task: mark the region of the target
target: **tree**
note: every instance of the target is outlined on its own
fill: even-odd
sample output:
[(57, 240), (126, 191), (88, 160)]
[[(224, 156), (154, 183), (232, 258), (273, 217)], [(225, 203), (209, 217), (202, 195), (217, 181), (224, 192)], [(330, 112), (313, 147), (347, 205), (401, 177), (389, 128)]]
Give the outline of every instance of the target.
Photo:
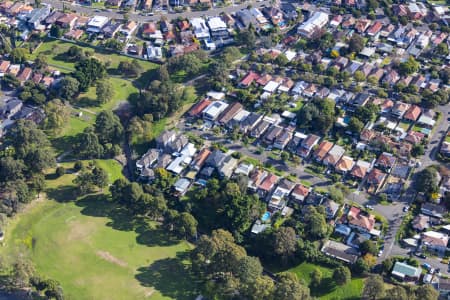
[(14, 48), (11, 52), (10, 54), (11, 62), (15, 64), (20, 64), (24, 63), (27, 59), (27, 49), (23, 48)]
[(355, 117), (357, 117), (361, 122), (366, 123), (366, 122), (374, 120), (374, 118), (378, 115), (379, 111), (379, 107), (373, 104), (374, 103), (370, 103), (364, 106), (360, 106), (356, 109), (355, 113)]
[(416, 299), (425, 300), (434, 300), (438, 299), (439, 294), (437, 290), (433, 288), (433, 286), (429, 284), (426, 284), (416, 289), (415, 293), (416, 295)]
[(275, 60), (275, 63), (279, 65), (280, 66), (286, 66), (289, 62), (285, 54), (281, 53), (283, 54), (278, 55)]
[(26, 167), (23, 162), (22, 160), (16, 160), (12, 157), (9, 156), (0, 158), (0, 182), (6, 183), (4, 182), (12, 181), (23, 178)]
[(349, 121), (347, 129), (352, 132), (356, 134), (360, 133), (364, 127), (364, 123), (360, 121), (357, 117), (351, 117)]
[(32, 173), (42, 172), (42, 170), (53, 166), (55, 162), (54, 154), (50, 146), (50, 142), (45, 134), (42, 130), (38, 129), (36, 124), (29, 120), (24, 120), (22, 119), (17, 121), (17, 125), (11, 128), (8, 138), (9, 141), (14, 148), (15, 152), (15, 159), (22, 159), (25, 164)]
[(448, 46), (446, 42), (441, 42), (443, 43), (438, 44), (435, 50), (436, 54), (437, 54), (441, 56), (447, 56), (449, 54), (449, 50)]
[(175, 223), (175, 231), (178, 235), (187, 239), (188, 238), (192, 238), (196, 236), (197, 234), (197, 227), (198, 223), (192, 215), (186, 212), (184, 212), (180, 214)]
[(2, 85), (3, 88), (10, 89), (14, 89), (20, 86), (21, 83), (20, 82), (14, 75), (8, 73), (3, 76), (1, 81)]
[(90, 86), (99, 80), (105, 77), (106, 73), (106, 68), (104, 64), (97, 59), (90, 57), (92, 58), (87, 58), (80, 61), (75, 64), (75, 71), (72, 76), (77, 79), (79, 83), (79, 88), (81, 92), (86, 92)]
[(229, 73), (227, 66), (225, 62), (221, 60), (217, 61), (215, 61), (211, 64), (209, 69), (212, 80), (218, 82), (223, 85), (227, 82)]
[(308, 288), (300, 283), (297, 278), (295, 274), (287, 272), (278, 275), (278, 282), (275, 288), (274, 299), (280, 299), (301, 300), (305, 300), (310, 299), (310, 292)]
[(66, 55), (69, 59), (75, 61), (79, 61), (86, 58), (86, 56), (82, 48), (79, 47), (74, 45), (75, 46), (72, 46), (67, 50)]
[(68, 121), (70, 116), (70, 111), (68, 107), (64, 103), (58, 99), (56, 99), (46, 103), (44, 106), (44, 109), (46, 117), (42, 125), (43, 129), (51, 131), (54, 133), (59, 133), (64, 128)]
[(50, 29), (50, 36), (57, 38), (61, 38), (63, 34), (63, 30), (57, 25), (53, 24)]
[(253, 30), (249, 28), (250, 29), (244, 30), (238, 33), (237, 38), (238, 43), (245, 46), (248, 49), (254, 49), (256, 44), (256, 38), (255, 34)]
[(33, 176), (31, 180), (31, 185), (32, 189), (36, 192), (38, 197), (39, 197), (41, 192), (45, 189), (46, 184), (45, 177), (43, 174), (38, 173)]
[(416, 178), (415, 185), (414, 185), (416, 190), (425, 194), (429, 196), (430, 195), (438, 190), (437, 171), (432, 167), (428, 167), (421, 171)]
[(326, 236), (329, 228), (326, 222), (325, 215), (319, 212), (319, 211), (316, 207), (312, 206), (308, 206), (307, 208), (307, 212), (305, 216), (305, 220), (307, 232), (308, 236), (314, 239), (318, 239), (322, 238)]
[(364, 254), (362, 255), (369, 253), (373, 255), (377, 254), (377, 248), (375, 244), (375, 243), (370, 240), (366, 240), (360, 244), (360, 251)]
[(311, 279), (311, 285), (312, 287), (316, 287), (320, 286), (323, 276), (322, 271), (321, 273), (320, 269), (316, 268), (316, 270), (315, 268), (311, 274), (310, 273)]
[(362, 37), (358, 34), (353, 34), (350, 40), (349, 41), (349, 50), (350, 48), (352, 52), (354, 52), (358, 53), (362, 51), (364, 47), (364, 41)]
[(418, 71), (420, 67), (420, 66), (419, 62), (416, 61), (413, 56), (410, 56), (407, 61), (400, 63), (399, 68), (399, 72), (403, 75), (409, 75)]
[(256, 277), (252, 285), (248, 286), (248, 290), (246, 293), (250, 299), (261, 300), (268, 300), (273, 299), (273, 294), (275, 286), (273, 281), (270, 277), (266, 276), (259, 276), (257, 277)]
[(100, 143), (98, 138), (91, 127), (87, 127), (82, 133), (77, 136), (77, 140), (74, 146), (74, 151), (78, 157), (90, 159), (95, 158), (99, 158), (103, 156), (104, 151), (103, 147)]
[(60, 97), (67, 100), (72, 100), (80, 91), (79, 85), (80, 87), (80, 85), (77, 79), (73, 77), (69, 76), (65, 76), (61, 81), (60, 85), (59, 92)]
[(239, 278), (239, 281), (247, 285), (252, 285), (259, 276), (261, 276), (262, 272), (263, 272), (263, 268), (258, 258), (249, 256), (245, 256), (240, 259), (236, 273), (236, 277)]
[(295, 232), (293, 228), (289, 227), (282, 227), (274, 233), (274, 252), (282, 257), (283, 261), (286, 262), (288, 258), (294, 254), (297, 249), (297, 241)]
[(66, 172), (64, 167), (60, 166), (58, 166), (55, 171), (55, 175), (58, 177), (60, 177), (64, 175), (65, 173)]
[(108, 182), (108, 175), (106, 171), (103, 168), (96, 164), (92, 170), (92, 180), (93, 184), (100, 188), (103, 188), (107, 186)]
[(102, 103), (102, 104), (110, 101), (113, 97), (115, 92), (112, 83), (108, 80), (101, 80), (97, 82), (96, 86), (96, 90), (97, 102)]
[(411, 155), (416, 158), (422, 155), (424, 155), (425, 151), (424, 146), (421, 144), (415, 144), (412, 149), (411, 151)]
[(385, 291), (385, 286), (382, 277), (378, 275), (372, 275), (367, 278), (367, 279), (364, 286), (363, 293), (363, 297), (367, 299), (374, 300), (381, 299), (384, 297)]
[(48, 61), (46, 56), (40, 53), (34, 61), (34, 66), (36, 69), (43, 70), (47, 68), (48, 66)]
[(132, 77), (138, 77), (143, 71), (143, 69), (141, 65), (137, 60), (132, 60), (131, 63), (127, 61), (121, 61), (118, 66), (118, 71), (122, 74)]
[(394, 264), (393, 260), (391, 259), (393, 258), (389, 258), (385, 259), (382, 263), (382, 267), (383, 271), (384, 272), (387, 274), (391, 272), (389, 271), (391, 271)]
[(365, 76), (363, 72), (358, 70), (358, 72), (357, 70), (354, 74), (354, 77), (357, 82), (363, 82), (365, 80)]
[(405, 289), (402, 286), (396, 285), (390, 289), (386, 291), (386, 295), (384, 299), (389, 300), (408, 300), (408, 296)]
[(338, 285), (344, 285), (349, 282), (350, 282), (351, 278), (351, 273), (348, 267), (342, 266), (340, 266), (336, 268), (333, 273), (333, 279), (336, 283)]
[(123, 135), (124, 130), (119, 118), (111, 111), (101, 111), (97, 116), (94, 127), (95, 133), (97, 134), (100, 144), (104, 145), (107, 143), (118, 144), (122, 141)]

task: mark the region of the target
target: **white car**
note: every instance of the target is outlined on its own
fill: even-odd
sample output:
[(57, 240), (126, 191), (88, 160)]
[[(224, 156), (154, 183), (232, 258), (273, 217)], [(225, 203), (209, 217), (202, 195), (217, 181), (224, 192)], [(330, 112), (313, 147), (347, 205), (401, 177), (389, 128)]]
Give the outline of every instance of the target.
[(372, 206), (367, 204), (366, 206), (365, 204), (365, 208), (369, 210), (373, 210), (375, 208)]

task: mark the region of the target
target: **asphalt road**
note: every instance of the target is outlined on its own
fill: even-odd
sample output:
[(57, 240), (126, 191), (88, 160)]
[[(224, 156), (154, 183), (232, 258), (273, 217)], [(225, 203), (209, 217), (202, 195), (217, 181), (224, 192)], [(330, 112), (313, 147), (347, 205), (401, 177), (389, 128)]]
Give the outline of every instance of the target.
[[(386, 206), (393, 211), (392, 215), (389, 211), (383, 211), (378, 205), (374, 208), (387, 218), (390, 226), (385, 239), (385, 249), (382, 256), (380, 257), (380, 261), (390, 256), (400, 255), (403, 256), (408, 256), (409, 249), (403, 248), (396, 242), (395, 237), (405, 214), (402, 210), (402, 207), (407, 204), (410, 204), (415, 200), (416, 192), (413, 185), (409, 184), (408, 188), (397, 203), (393, 206)], [(437, 163), (436, 158), (441, 140), (443, 139), (449, 125), (448, 118), (450, 118), (450, 105), (436, 107), (435, 111), (440, 111), (442, 115), (441, 119), (435, 126), (432, 137), (430, 139), (429, 145), (421, 159), (420, 158), (421, 166), (416, 168), (414, 176), (412, 176), (413, 180), (417, 173), (427, 167)], [(439, 258), (430, 257), (426, 259), (422, 259), (415, 257), (417, 259), (422, 263), (429, 263), (434, 268), (440, 268), (442, 272), (448, 274), (448, 266), (441, 263)], [(386, 216), (390, 214), (390, 218)]]
[[(248, 1), (241, 4), (234, 5), (223, 7), (218, 7), (210, 9), (206, 11), (187, 11), (180, 13), (167, 13), (155, 12), (154, 16), (144, 16), (132, 11), (127, 14), (129, 20), (140, 22), (159, 21), (163, 15), (168, 20), (176, 19), (180, 17), (185, 18), (191, 18), (205, 16), (205, 15), (212, 16), (216, 16), (222, 13), (233, 13), (242, 9), (246, 8), (250, 5), (253, 7), (259, 7), (271, 4), (271, 1), (267, 0), (259, 2), (252, 0), (254, 1)], [(62, 10), (64, 2), (65, 7), (74, 11), (80, 14), (89, 16), (98, 15), (104, 16), (115, 19), (124, 19), (124, 14), (115, 10), (107, 11), (95, 11), (99, 9), (81, 5), (69, 3), (58, 0), (43, 0), (42, 3), (48, 4), (55, 8)], [(34, 0), (30, 1), (34, 4)]]

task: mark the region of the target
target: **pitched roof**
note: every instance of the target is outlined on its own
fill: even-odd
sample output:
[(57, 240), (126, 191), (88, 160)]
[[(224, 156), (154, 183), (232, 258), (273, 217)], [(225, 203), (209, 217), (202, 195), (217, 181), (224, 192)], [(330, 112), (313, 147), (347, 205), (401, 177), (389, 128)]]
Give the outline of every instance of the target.
[(205, 98), (198, 102), (189, 110), (188, 115), (193, 117), (196, 116), (200, 115), (205, 108), (209, 106), (212, 102), (212, 101), (207, 98)]
[(270, 191), (279, 179), (278, 176), (275, 175), (271, 173), (269, 175), (264, 178), (259, 187), (259, 189), (263, 190), (264, 191)]
[(247, 73), (245, 77), (241, 80), (240, 85), (245, 86), (247, 87), (253, 83), (253, 81), (258, 80), (260, 78), (259, 74), (256, 73), (252, 71), (251, 71)]
[(349, 211), (347, 216), (349, 224), (359, 227), (363, 228), (369, 232), (374, 228), (375, 222), (375, 218), (374, 216), (370, 214), (368, 215), (362, 212), (361, 209), (357, 208), (353, 206)]
[(434, 246), (446, 247), (448, 243), (449, 239), (449, 235), (442, 233), (433, 231), (430, 231), (422, 233), (422, 243), (428, 244)]
[(330, 151), (334, 144), (332, 142), (326, 141), (322, 141), (314, 153), (314, 157), (318, 160), (320, 161), (324, 159), (328, 152)]
[(367, 178), (368, 183), (373, 184), (380, 184), (385, 179), (386, 175), (385, 173), (378, 169), (374, 168), (375, 169), (372, 169)]
[(393, 154), (385, 152), (383, 152), (378, 158), (376, 162), (377, 165), (380, 165), (386, 168), (390, 168), (391, 167), (395, 164), (396, 160), (395, 156)]
[(354, 164), (354, 159), (348, 156), (343, 156), (338, 162), (335, 167), (336, 167), (336, 169), (341, 171), (346, 172), (351, 170)]
[(297, 184), (294, 188), (292, 192), (292, 195), (297, 195), (305, 197), (309, 195), (310, 190), (309, 188), (301, 184)]
[(418, 119), (422, 111), (420, 107), (416, 105), (412, 105), (406, 112), (403, 117), (408, 120), (415, 121)]

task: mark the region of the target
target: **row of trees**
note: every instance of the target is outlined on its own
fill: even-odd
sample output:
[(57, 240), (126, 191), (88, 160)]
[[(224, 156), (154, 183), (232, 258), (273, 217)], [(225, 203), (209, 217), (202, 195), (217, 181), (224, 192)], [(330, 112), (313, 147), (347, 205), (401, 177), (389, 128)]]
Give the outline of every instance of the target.
[(259, 259), (255, 257), (247, 256), (246, 250), (242, 247), (236, 244), (232, 234), (224, 230), (220, 229), (212, 232), (211, 236), (204, 235), (200, 237), (196, 248), (191, 252), (192, 268), (194, 271), (204, 282), (205, 295), (211, 299), (218, 299), (238, 297), (242, 297), (248, 299), (301, 299), (303, 300), (310, 299), (310, 293), (308, 288), (299, 282), (295, 274), (289, 273), (283, 273), (277, 276), (275, 284), (273, 279), (263, 274), (263, 269)]
[(48, 139), (46, 135), (33, 122), (26, 120), (19, 120), (16, 126), (12, 128), (6, 142), (10, 147), (3, 151), (0, 156), (0, 190), (5, 196), (2, 200), (2, 210), (8, 214), (15, 214), (19, 209), (21, 204), (30, 202), (35, 195), (42, 191), (45, 185), (44, 177), (42, 171), (55, 165), (55, 158)]
[(97, 116), (95, 123), (93, 127), (88, 127), (81, 133), (77, 136), (75, 144), (73, 145), (73, 149), (76, 156), (80, 158), (87, 159), (109, 157), (113, 157), (121, 152), (121, 148), (120, 146), (123, 140), (124, 130), (119, 118), (112, 111), (102, 111)]

